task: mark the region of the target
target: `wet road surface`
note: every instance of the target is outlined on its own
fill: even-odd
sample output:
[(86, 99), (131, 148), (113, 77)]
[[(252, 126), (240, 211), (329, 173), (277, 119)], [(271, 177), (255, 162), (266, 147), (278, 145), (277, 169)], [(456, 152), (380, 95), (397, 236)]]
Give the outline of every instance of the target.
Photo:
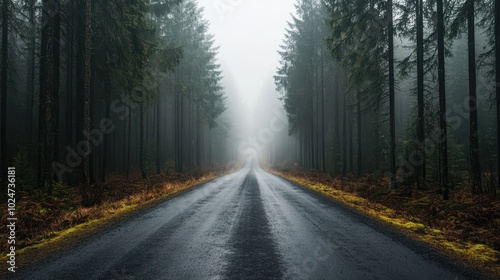
[(385, 227), (338, 204), (266, 172), (256, 162), (250, 161), (239, 171), (212, 181), (165, 202), (146, 212), (135, 216), (115, 226), (110, 230), (96, 235), (82, 242), (77, 246), (18, 274), (19, 279), (105, 279), (128, 280), (151, 279), (398, 279), (429, 279), (452, 280), (481, 278), (473, 272), (465, 269), (416, 242), (412, 241)]

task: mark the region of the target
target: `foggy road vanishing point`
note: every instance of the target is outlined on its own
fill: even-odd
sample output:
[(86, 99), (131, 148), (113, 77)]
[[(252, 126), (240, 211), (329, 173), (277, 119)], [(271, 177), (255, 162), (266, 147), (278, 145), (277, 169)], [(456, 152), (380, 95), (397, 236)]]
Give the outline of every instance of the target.
[(118, 280), (159, 279), (399, 279), (433, 279), (450, 280), (479, 278), (475, 273), (465, 269), (430, 250), (331, 201), (266, 172), (255, 162), (249, 160), (241, 170), (203, 185), (117, 225), (113, 229), (95, 236), (66, 252), (21, 273), (22, 279), (114, 279)]

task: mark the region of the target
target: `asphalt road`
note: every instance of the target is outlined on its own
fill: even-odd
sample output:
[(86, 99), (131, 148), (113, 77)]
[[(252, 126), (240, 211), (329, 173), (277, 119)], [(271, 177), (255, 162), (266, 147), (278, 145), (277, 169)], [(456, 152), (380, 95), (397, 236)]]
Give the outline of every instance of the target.
[(329, 200), (263, 171), (255, 162), (249, 161), (240, 171), (215, 180), (167, 201), (148, 211), (124, 221), (105, 232), (96, 235), (53, 258), (17, 274), (20, 279), (114, 279), (118, 280), (161, 279), (364, 279), (436, 279), (443, 280), (474, 279), (478, 276), (473, 272), (465, 269), (416, 242), (412, 241), (389, 229)]

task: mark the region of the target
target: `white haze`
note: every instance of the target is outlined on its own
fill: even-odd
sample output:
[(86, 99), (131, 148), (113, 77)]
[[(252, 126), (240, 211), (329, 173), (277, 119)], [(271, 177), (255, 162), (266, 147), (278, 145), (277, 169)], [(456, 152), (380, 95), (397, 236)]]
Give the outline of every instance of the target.
[(231, 118), (233, 139), (240, 141), (256, 134), (259, 129), (267, 124), (271, 109), (282, 107), (275, 89), (273, 77), (279, 64), (279, 56), (278, 51), (284, 37), (284, 31), (294, 12), (294, 0), (267, 1), (261, 0), (199, 0), (200, 5), (204, 8), (205, 17), (210, 23), (210, 33), (214, 34), (216, 43), (220, 48), (218, 58), (222, 66), (224, 78), (223, 83), (227, 97), (228, 116)]

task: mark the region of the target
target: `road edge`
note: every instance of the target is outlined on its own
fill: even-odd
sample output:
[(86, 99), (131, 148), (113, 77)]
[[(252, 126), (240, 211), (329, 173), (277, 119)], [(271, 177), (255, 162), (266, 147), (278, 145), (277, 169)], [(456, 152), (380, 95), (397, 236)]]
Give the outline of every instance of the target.
[(407, 231), (381, 220), (360, 211), (348, 204), (324, 193), (303, 185), (274, 172), (268, 169), (264, 171), (285, 181), (292, 185), (305, 191), (311, 194), (325, 202), (334, 206), (350, 214), (361, 222), (383, 233), (392, 239), (402, 244), (418, 254), (425, 254), (427, 258), (437, 262), (447, 268), (453, 271), (457, 271), (469, 279), (498, 279), (496, 275), (487, 271), (480, 270), (469, 263), (458, 258), (448, 251), (446, 251), (432, 243), (428, 243), (421, 239), (414, 233)]
[[(6, 276), (15, 278), (15, 274), (22, 273), (22, 271), (35, 267), (42, 263), (58, 257), (69, 250), (82, 244), (90, 238), (107, 233), (115, 228), (125, 221), (141, 215), (148, 211), (150, 211), (175, 198), (193, 191), (221, 178), (237, 172), (240, 168), (228, 171), (228, 172), (189, 186), (183, 189), (165, 195), (156, 199), (140, 204), (135, 205), (115, 215), (98, 219), (94, 219), (64, 230), (67, 234), (56, 236), (38, 244), (22, 248), (16, 252), (16, 258), (19, 259), (16, 273), (10, 272), (3, 268), (0, 272), (0, 277)], [(4, 262), (7, 257), (1, 256), (0, 261)]]

